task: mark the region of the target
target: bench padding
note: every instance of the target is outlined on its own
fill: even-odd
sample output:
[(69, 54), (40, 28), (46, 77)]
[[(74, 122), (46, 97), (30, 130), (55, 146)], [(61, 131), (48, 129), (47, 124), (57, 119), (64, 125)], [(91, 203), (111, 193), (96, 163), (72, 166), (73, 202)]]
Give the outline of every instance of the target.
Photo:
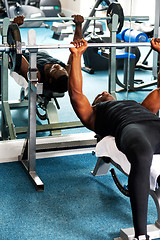
[[(109, 157), (117, 164), (122, 168), (124, 172), (128, 175), (130, 171), (130, 164), (126, 156), (120, 151), (118, 149), (115, 142), (115, 138), (111, 136), (107, 136), (97, 143), (95, 152), (97, 157)], [(160, 154), (156, 154), (153, 156), (152, 167), (151, 165), (150, 184), (150, 189), (154, 191), (157, 185), (157, 178), (160, 174)]]

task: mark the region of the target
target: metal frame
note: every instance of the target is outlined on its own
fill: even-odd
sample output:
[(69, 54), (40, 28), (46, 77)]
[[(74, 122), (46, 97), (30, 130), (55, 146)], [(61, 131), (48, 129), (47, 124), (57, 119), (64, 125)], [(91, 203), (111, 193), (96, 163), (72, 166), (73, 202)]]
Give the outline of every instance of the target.
[[(108, 90), (116, 100), (116, 74), (117, 70), (116, 63), (116, 47), (112, 47), (111, 49), (110, 47), (109, 54), (109, 75)], [(110, 38), (110, 42), (113, 44), (116, 44), (116, 35), (118, 23), (118, 15), (115, 15), (114, 13), (112, 20), (112, 29)]]
[[(39, 21), (68, 21), (66, 20), (71, 21), (75, 20), (74, 19), (73, 17), (44, 17), (38, 18), (39, 17), (35, 18), (25, 18), (24, 21), (36, 21), (34, 20)], [(149, 19), (149, 17), (147, 16), (126, 16), (123, 18), (127, 21), (148, 21)], [(107, 20), (111, 19), (111, 17), (84, 17), (84, 20)], [(13, 18), (8, 19), (12, 22), (13, 20)], [(3, 22), (3, 19), (0, 19), (0, 22)]]
[[(8, 133), (9, 131), (10, 139), (15, 139), (16, 137), (15, 128), (14, 124), (12, 120), (9, 104), (8, 99), (8, 55), (6, 51), (2, 52), (2, 60), (1, 79), (1, 101), (2, 107), (1, 105), (2, 110), (1, 113), (2, 117), (1, 122), (1, 126), (2, 138), (4, 139), (8, 139)], [(4, 45), (7, 44), (7, 33), (10, 22), (8, 18), (5, 18), (3, 22), (2, 37), (2, 42)]]
[[(44, 189), (44, 185), (40, 178), (38, 176), (35, 170), (36, 166), (36, 114), (36, 98), (37, 94), (42, 94), (43, 90), (43, 85), (42, 83), (38, 83), (37, 74), (37, 51), (36, 49), (29, 51), (30, 59), (29, 64), (28, 85), (29, 104), (28, 115), (28, 135), (24, 145), (22, 153), (20, 157), (19, 156), (19, 161), (21, 161), (28, 173), (36, 187), (37, 190), (40, 191)], [(31, 30), (28, 31), (28, 42), (31, 46), (36, 44), (36, 38), (35, 31), (31, 29)]]
[[(2, 55), (2, 63), (1, 68), (2, 66), (1, 77), (1, 91), (2, 93), (0, 106), (1, 112), (1, 127), (2, 137), (4, 140), (8, 140), (8, 139), (12, 140), (17, 138), (17, 134), (26, 133), (27, 133), (27, 128), (29, 127), (15, 127), (15, 126), (12, 119), (11, 113), (11, 109), (13, 109), (23, 107), (28, 107), (28, 100), (10, 101), (8, 101), (8, 53), (10, 48), (7, 44), (7, 35), (8, 27), (10, 23), (9, 18), (5, 18), (3, 21), (2, 38), (2, 43), (1, 47)], [(61, 125), (59, 122), (57, 110), (53, 101), (50, 101), (48, 105), (49, 105), (49, 109), (47, 109), (48, 117), (48, 124), (44, 124), (41, 126), (37, 126), (37, 132), (40, 131), (46, 131), (50, 130), (53, 135), (53, 130), (57, 135), (57, 131), (60, 133)], [(81, 126), (80, 122), (73, 122), (69, 123), (67, 123), (64, 127), (62, 123), (62, 128), (66, 129), (70, 127), (81, 127)], [(34, 51), (38, 51), (36, 47), (32, 49), (32, 45), (30, 45), (30, 50)], [(52, 106), (52, 114), (50, 110), (49, 110)], [(58, 130), (54, 129), (58, 127)], [(55, 123), (56, 125), (53, 124)]]
[[(38, 83), (37, 80), (37, 67), (36, 63), (37, 49), (35, 48), (30, 50), (30, 54), (29, 63), (30, 64), (29, 69), (29, 103), (28, 120), (29, 118), (28, 127), (28, 134), (25, 142), (23, 147), (21, 155), (19, 157), (19, 161), (21, 161), (26, 170), (30, 177), (36, 187), (37, 192), (38, 191), (43, 191), (44, 189), (44, 185), (40, 178), (39, 177), (36, 172), (36, 95), (42, 93), (42, 89), (43, 87), (42, 83)], [(34, 45), (36, 44), (36, 34), (35, 32), (32, 28), (28, 33), (29, 44)], [(89, 140), (83, 139), (82, 142), (83, 148), (87, 146), (88, 148), (91, 144), (93, 147), (93, 142), (92, 144), (90, 143), (94, 140), (89, 138)], [(81, 139), (78, 139), (77, 143), (76, 141), (72, 142), (72, 147), (76, 148), (80, 147), (81, 143)], [(62, 143), (58, 142), (57, 145), (55, 142), (55, 150), (59, 145), (59, 149), (60, 148), (66, 149), (66, 144), (62, 148)], [(94, 141), (94, 147), (95, 145), (95, 139)], [(52, 149), (53, 151), (53, 147), (52, 145)]]
[[(158, 0), (156, 0), (155, 3), (155, 16), (154, 31), (154, 38), (158, 38), (159, 31), (160, 25), (160, 1)], [(157, 79), (158, 74), (157, 76), (158, 71), (156, 70), (158, 70), (157, 67), (158, 57), (158, 53), (154, 51), (153, 52), (153, 68), (152, 73), (154, 77), (154, 79)]]

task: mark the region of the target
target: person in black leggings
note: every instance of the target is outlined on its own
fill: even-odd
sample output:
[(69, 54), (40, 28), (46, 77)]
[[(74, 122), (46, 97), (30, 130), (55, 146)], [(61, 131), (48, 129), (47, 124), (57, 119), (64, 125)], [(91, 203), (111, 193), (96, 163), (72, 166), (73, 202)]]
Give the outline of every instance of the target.
[[(76, 46), (70, 49), (73, 57), (71, 71), (69, 77), (69, 85), (68, 89), (71, 103), (75, 112), (81, 121), (86, 127), (102, 137), (110, 135), (115, 137), (116, 144), (119, 150), (125, 154), (131, 164), (131, 169), (128, 180), (128, 185), (133, 218), (133, 222), (135, 231), (135, 239), (143, 240), (144, 239), (149, 239), (147, 232), (147, 217), (148, 199), (150, 187), (149, 182), (150, 170), (152, 159), (154, 153), (160, 153), (160, 118), (156, 116), (156, 114), (160, 108), (160, 74), (158, 74), (158, 87), (147, 96), (141, 104), (131, 100), (116, 101), (113, 96), (105, 91), (98, 95), (91, 106), (87, 98), (83, 93), (82, 88), (82, 82), (83, 82), (81, 70), (81, 57), (83, 53), (87, 48), (87, 42), (82, 39), (73, 43)], [(160, 53), (160, 43), (158, 39), (151, 39), (151, 47)]]

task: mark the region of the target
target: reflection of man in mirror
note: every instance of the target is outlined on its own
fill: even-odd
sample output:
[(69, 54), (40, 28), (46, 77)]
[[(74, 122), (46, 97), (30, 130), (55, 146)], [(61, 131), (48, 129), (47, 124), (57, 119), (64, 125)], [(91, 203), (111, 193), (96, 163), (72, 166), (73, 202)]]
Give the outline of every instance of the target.
[[(38, 51), (37, 56), (37, 65), (38, 71), (37, 78), (38, 76), (38, 81), (43, 83), (44, 90), (45, 89), (47, 89), (56, 92), (62, 93), (67, 91), (68, 89), (68, 74), (69, 74), (72, 62), (72, 57), (69, 57), (69, 59), (67, 65), (61, 61), (52, 57), (46, 52), (42, 51)], [(82, 24), (84, 20), (84, 18), (80, 15), (73, 15), (75, 26), (75, 28), (73, 40), (79, 39), (82, 38)], [(27, 81), (27, 75), (29, 64), (29, 53), (23, 53), (21, 67), (18, 73), (24, 77)], [(18, 24), (17, 25), (19, 26), (23, 24), (24, 20), (24, 15), (15, 17), (13, 22)]]

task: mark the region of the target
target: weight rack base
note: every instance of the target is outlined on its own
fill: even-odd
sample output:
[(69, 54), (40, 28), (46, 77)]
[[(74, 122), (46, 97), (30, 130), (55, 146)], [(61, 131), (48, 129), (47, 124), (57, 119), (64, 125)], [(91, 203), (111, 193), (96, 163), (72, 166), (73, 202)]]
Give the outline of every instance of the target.
[(27, 174), (31, 180), (35, 187), (37, 191), (44, 191), (44, 184), (39, 177), (36, 172), (37, 171), (29, 171), (28, 166), (28, 160), (20, 160), (19, 158), (19, 160), (22, 164), (22, 165), (24, 168)]

